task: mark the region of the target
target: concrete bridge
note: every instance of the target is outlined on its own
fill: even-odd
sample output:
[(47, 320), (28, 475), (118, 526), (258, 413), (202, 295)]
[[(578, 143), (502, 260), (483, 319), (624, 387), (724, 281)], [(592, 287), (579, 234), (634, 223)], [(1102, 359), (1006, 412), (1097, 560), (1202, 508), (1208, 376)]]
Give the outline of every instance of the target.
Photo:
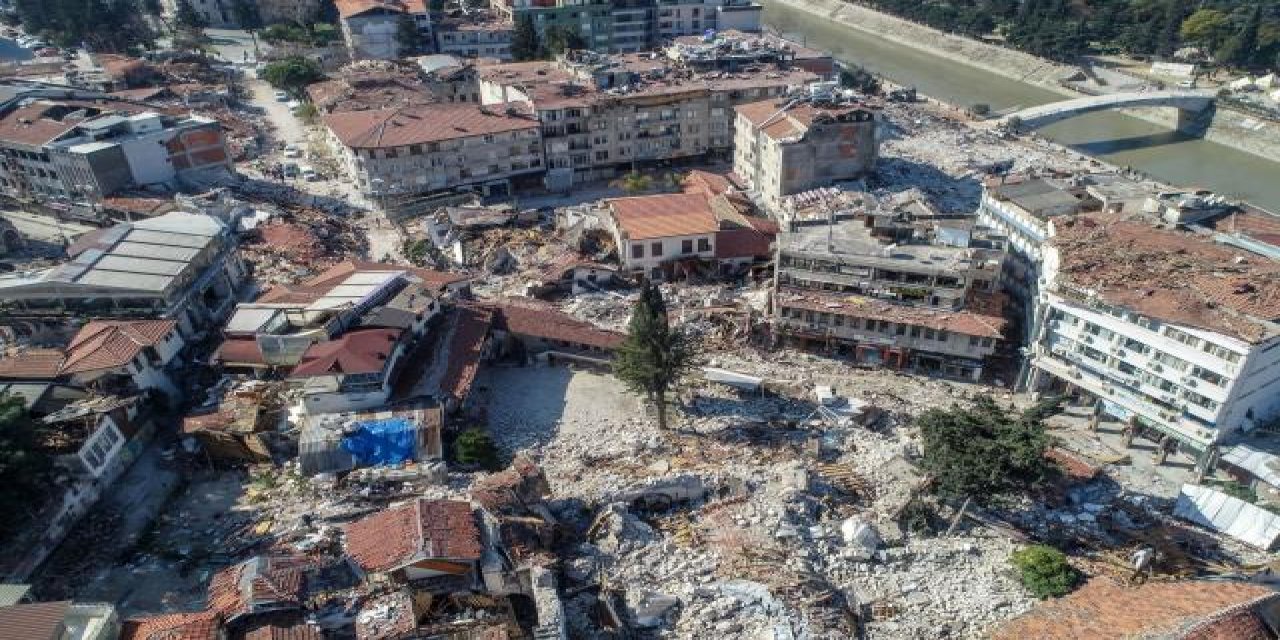
[(1005, 115), (1002, 120), (1005, 124), (1016, 124), (1021, 128), (1038, 128), (1087, 113), (1109, 109), (1165, 107), (1178, 109), (1178, 129), (1182, 130), (1201, 114), (1212, 106), (1216, 96), (1215, 92), (1202, 90), (1164, 90), (1158, 91), (1110, 94), (1071, 99), (1024, 109)]

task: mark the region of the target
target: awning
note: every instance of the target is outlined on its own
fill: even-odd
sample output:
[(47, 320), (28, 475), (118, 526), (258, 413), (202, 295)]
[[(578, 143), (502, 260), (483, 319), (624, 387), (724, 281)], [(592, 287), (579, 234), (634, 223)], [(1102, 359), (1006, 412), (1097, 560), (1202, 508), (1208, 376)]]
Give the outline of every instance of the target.
[(1271, 550), (1280, 534), (1280, 516), (1244, 501), (1208, 487), (1184, 484), (1174, 508), (1176, 516), (1225, 534), (1265, 551)]
[(1280, 488), (1280, 456), (1259, 450), (1248, 445), (1242, 444), (1223, 449), (1220, 460), (1249, 472), (1259, 479), (1275, 487)]

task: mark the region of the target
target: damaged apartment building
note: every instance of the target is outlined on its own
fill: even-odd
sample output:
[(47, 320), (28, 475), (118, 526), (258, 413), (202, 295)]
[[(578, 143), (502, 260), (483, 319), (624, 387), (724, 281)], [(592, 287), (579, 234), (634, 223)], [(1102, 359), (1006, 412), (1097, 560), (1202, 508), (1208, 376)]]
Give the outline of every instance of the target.
[(156, 218), (126, 223), (90, 232), (68, 248), (70, 260), (51, 268), (0, 274), (0, 316), (23, 335), (38, 333), (42, 325), (57, 324), (75, 318), (152, 318), (176, 320), (181, 335), (191, 337), (217, 325), (231, 310), (248, 273), (236, 251), (237, 241), (230, 225), (213, 216), (174, 211)]
[(1028, 386), (1033, 392), (1067, 388), (1094, 398), (1096, 411), (1128, 423), (1127, 437), (1143, 429), (1167, 446), (1198, 455), (1201, 470), (1210, 468), (1216, 447), (1245, 433), (1273, 424), (1280, 415), (1280, 307), (1274, 295), (1280, 285), (1280, 268), (1268, 258), (1215, 242), (1203, 234), (1154, 227), (1147, 222), (1112, 213), (1093, 213), (1058, 222), (1054, 236), (1041, 247), (1042, 284), (1037, 302), (1042, 323), (1032, 338), (1032, 358)]
[(655, 48), (660, 42), (682, 36), (699, 35), (712, 31), (760, 31), (763, 6), (748, 0), (710, 0), (706, 2), (673, 0), (495, 0), (490, 4), (499, 17), (511, 25), (521, 18), (531, 20), (540, 37), (545, 39), (550, 28), (562, 28), (576, 31), (586, 40), (586, 48), (603, 52), (633, 53)]
[(1003, 337), (1006, 322), (1003, 316), (1004, 297), (998, 288), (1004, 252), (1003, 240), (987, 229), (963, 220), (918, 219), (901, 211), (882, 211), (875, 202), (854, 202), (846, 195), (833, 193), (809, 207), (799, 209), (784, 218), (778, 240), (773, 306), (776, 337), (851, 355), (855, 362), (971, 380), (979, 379)]
[(105, 99), (71, 99), (36, 98), (10, 103), (0, 115), (0, 183), (8, 194), (20, 200), (69, 204), (93, 203), (121, 189), (152, 185), (171, 185), (178, 179), (195, 171), (230, 170), (231, 162), (220, 123), (210, 118), (190, 114), (177, 115), (131, 102)]
[(802, 93), (738, 106), (735, 128), (734, 170), (744, 181), (753, 195), (774, 211), (781, 209), (785, 197), (861, 177), (873, 170), (878, 154), (877, 138), (878, 108), (862, 103), (838, 88), (834, 82), (812, 84)]
[(641, 165), (731, 158), (734, 141), (734, 106), (771, 98), (777, 98), (829, 77), (828, 69), (830, 58), (811, 57), (802, 65), (789, 55), (736, 68), (728, 61), (690, 64), (683, 57), (637, 54), (602, 54), (591, 51), (569, 51), (552, 61), (521, 62), (484, 67), (480, 71), (480, 95), (484, 103), (528, 102), (536, 112), (545, 148), (546, 185), (554, 190), (565, 190), (578, 183), (610, 178)]

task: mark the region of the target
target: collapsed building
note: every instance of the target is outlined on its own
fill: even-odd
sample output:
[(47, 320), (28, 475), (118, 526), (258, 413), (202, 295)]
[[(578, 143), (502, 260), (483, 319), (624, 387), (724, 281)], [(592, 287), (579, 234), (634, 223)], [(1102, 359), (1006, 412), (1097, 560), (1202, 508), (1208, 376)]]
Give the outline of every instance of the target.
[(813, 345), (850, 355), (855, 362), (946, 376), (977, 380), (1003, 337), (1006, 321), (1003, 315), (1004, 296), (997, 290), (1004, 256), (1003, 240), (988, 229), (962, 221), (917, 221), (906, 215), (852, 202), (830, 193), (817, 204), (786, 216), (778, 241), (773, 306), (775, 333), (780, 339)]

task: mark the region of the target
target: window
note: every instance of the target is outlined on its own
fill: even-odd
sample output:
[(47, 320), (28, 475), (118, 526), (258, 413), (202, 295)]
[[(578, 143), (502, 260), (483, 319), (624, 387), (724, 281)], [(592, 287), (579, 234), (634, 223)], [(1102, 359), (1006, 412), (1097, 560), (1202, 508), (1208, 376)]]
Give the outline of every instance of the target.
[(663, 255), (663, 246), (661, 242), (652, 242), (650, 246), (650, 252), (653, 257), (659, 257)]
[(711, 251), (711, 247), (709, 239), (705, 238), (698, 238), (697, 242), (698, 246), (698, 252), (704, 252)]
[(632, 258), (644, 258), (644, 248), (642, 243), (636, 243), (631, 245), (631, 254)]
[(928, 340), (932, 340), (935, 339), (935, 330), (931, 329), (925, 329), (924, 338)]
[(682, 241), (681, 254), (688, 254), (693, 252), (693, 240), (686, 239)]
[(1194, 347), (1199, 347), (1202, 342), (1200, 338), (1196, 337), (1172, 327), (1165, 327), (1165, 335), (1183, 344)]
[(970, 336), (969, 341), (969, 346), (974, 347), (979, 346), (980, 342), (980, 338), (976, 336)]
[(918, 326), (911, 326), (910, 331), (910, 337), (915, 338), (919, 338), (921, 334), (921, 328)]

